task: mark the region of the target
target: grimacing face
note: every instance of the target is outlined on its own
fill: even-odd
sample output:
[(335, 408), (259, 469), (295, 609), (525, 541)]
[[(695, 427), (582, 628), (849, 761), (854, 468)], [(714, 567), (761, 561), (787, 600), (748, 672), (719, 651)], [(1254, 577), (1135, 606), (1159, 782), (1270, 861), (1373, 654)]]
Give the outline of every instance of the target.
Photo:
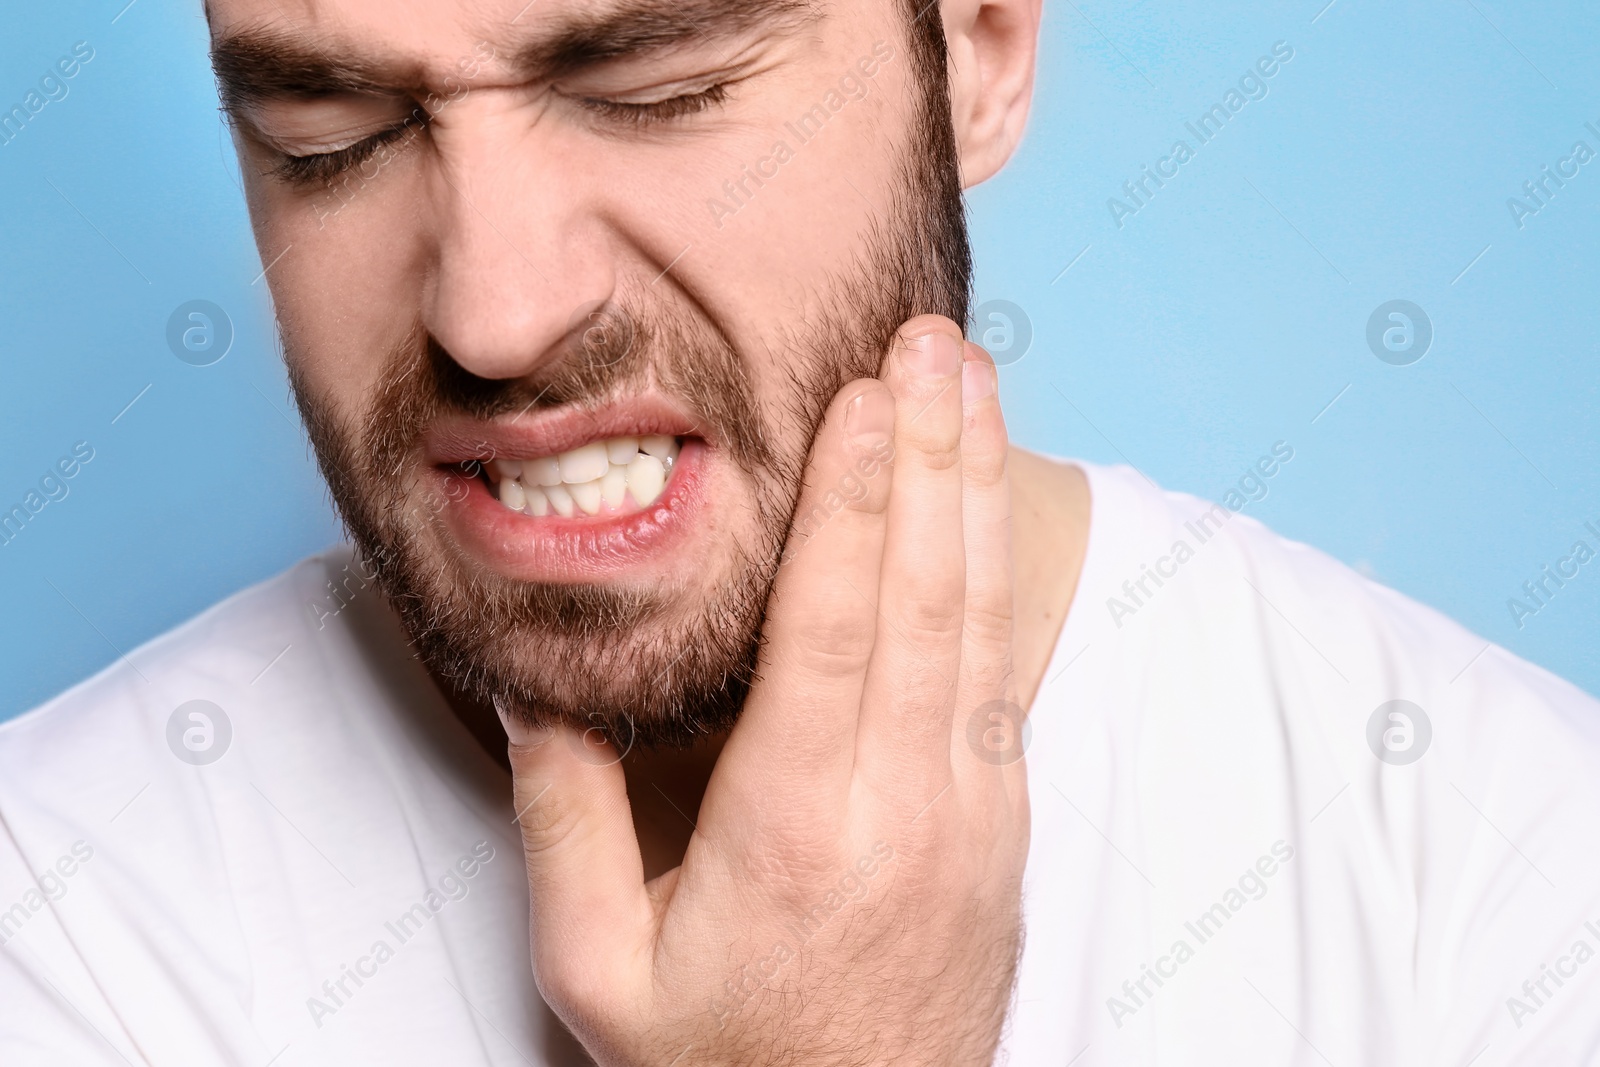
[(297, 400), (344, 521), (430, 668), (464, 693), (532, 718), (602, 729), (617, 744), (685, 744), (734, 722), (754, 673), (762, 616), (784, 549), (811, 444), (828, 401), (846, 381), (875, 374), (895, 328), (924, 311), (966, 321), (970, 269), (938, 6), (923, 0), (618, 0), (210, 0), (214, 55)]

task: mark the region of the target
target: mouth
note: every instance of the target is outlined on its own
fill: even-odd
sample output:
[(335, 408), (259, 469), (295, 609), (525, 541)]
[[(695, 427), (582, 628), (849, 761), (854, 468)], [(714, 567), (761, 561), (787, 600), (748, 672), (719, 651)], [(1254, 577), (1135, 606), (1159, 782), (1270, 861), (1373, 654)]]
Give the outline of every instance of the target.
[(448, 502), (435, 511), (456, 547), (477, 563), (518, 581), (603, 582), (619, 579), (658, 580), (681, 574), (689, 564), (675, 548), (693, 535), (715, 470), (714, 450), (691, 421), (662, 400), (638, 399), (599, 411), (564, 410), (486, 420), (446, 418), (429, 430), (424, 444), (439, 500)]
[(482, 467), (482, 475), (492, 493), (505, 509), (533, 518), (589, 516), (625, 516), (650, 508), (662, 497), (683, 448), (683, 438), (654, 434), (641, 436), (625, 435), (596, 440), (559, 454), (522, 459), (494, 458)]

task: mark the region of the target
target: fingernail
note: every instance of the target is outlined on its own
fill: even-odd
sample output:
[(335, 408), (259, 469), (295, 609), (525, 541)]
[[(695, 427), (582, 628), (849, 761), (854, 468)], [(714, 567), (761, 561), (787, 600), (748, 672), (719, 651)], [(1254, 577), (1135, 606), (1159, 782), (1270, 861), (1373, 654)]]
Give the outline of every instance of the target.
[(964, 363), (962, 370), (962, 397), (964, 406), (968, 406), (994, 395), (997, 389), (997, 378), (995, 368), (985, 360), (969, 360)]
[(857, 442), (870, 448), (887, 441), (893, 432), (895, 417), (893, 396), (881, 388), (874, 388), (852, 400), (846, 410), (846, 432)]
[(522, 747), (534, 746), (545, 743), (553, 736), (554, 728), (548, 725), (537, 725), (527, 722), (520, 714), (508, 711), (500, 699), (496, 698), (493, 703), (510, 743)]
[(948, 377), (955, 374), (960, 367), (963, 341), (939, 330), (921, 336), (907, 339), (905, 343), (905, 359), (909, 367), (918, 374), (932, 378)]

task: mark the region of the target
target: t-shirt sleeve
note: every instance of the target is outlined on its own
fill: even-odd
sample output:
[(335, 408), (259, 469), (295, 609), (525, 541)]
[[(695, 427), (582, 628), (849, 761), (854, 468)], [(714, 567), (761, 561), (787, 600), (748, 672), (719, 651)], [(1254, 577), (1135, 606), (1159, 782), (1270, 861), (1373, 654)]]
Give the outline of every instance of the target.
[(134, 1064), (143, 1067), (148, 1062), (134, 1046), (95, 983), (56, 916), (54, 907), (71, 887), (47, 870), (42, 878), (22, 857), (4, 821), (0, 816), (0, 1063), (8, 1067), (87, 1067)]

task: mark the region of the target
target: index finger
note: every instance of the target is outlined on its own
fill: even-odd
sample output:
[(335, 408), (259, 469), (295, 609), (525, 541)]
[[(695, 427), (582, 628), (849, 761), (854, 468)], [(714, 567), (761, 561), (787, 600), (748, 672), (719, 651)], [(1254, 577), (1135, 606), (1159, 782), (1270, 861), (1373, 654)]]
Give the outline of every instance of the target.
[(765, 619), (758, 677), (721, 759), (731, 768), (750, 768), (750, 789), (770, 808), (772, 791), (812, 798), (846, 794), (852, 764), (862, 686), (875, 635), (876, 595), (892, 469), (893, 399), (881, 382), (866, 380), (848, 384), (835, 399), (818, 434)]
[(895, 476), (888, 507), (879, 594), (877, 635), (863, 700), (856, 763), (862, 774), (893, 792), (911, 780), (936, 788), (949, 778), (949, 733), (959, 671), (966, 576), (962, 521), (962, 405), (960, 380), (964, 340), (960, 329), (948, 319), (925, 315), (907, 324), (886, 369), (885, 380), (895, 398)]

